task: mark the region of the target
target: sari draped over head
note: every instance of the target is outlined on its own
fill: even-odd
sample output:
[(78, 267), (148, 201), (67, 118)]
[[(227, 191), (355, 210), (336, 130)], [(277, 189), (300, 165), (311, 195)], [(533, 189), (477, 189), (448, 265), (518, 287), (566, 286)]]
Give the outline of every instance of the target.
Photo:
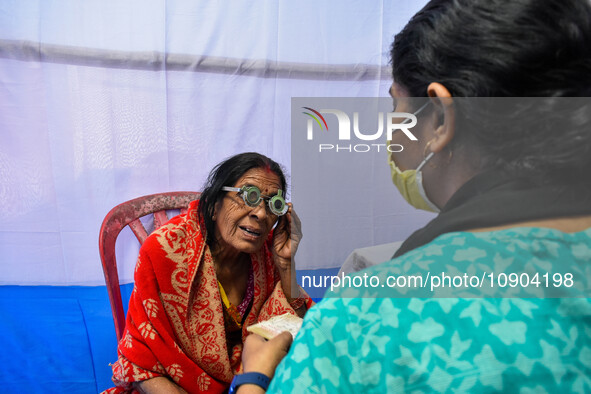
[[(248, 334), (246, 328), (251, 325), (285, 313), (296, 314), (283, 292), (271, 253), (272, 243), (271, 233), (261, 250), (250, 255), (252, 267), (252, 284), (254, 291), (250, 308), (246, 310), (241, 329), (241, 341), (228, 341), (225, 328), (227, 317), (220, 293), (212, 256), (197, 218), (198, 201), (194, 201), (190, 205), (187, 213), (174, 218), (153, 233), (141, 247), (134, 275), (135, 284), (130, 300), (125, 330), (118, 346), (118, 359), (112, 366), (114, 383), (119, 386), (105, 391), (109, 393), (133, 392), (132, 383), (164, 375), (189, 392), (222, 392), (227, 389), (234, 375), (241, 372), (242, 343)], [(312, 300), (305, 294), (307, 307), (312, 305)]]

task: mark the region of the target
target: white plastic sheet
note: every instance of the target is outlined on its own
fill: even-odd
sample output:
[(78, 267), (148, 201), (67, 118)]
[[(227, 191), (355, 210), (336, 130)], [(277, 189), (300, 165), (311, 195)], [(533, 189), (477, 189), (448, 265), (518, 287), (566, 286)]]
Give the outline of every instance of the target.
[[(176, 190), (199, 190), (211, 168), (225, 157), (244, 151), (257, 151), (268, 155), (290, 169), (290, 97), (329, 96), (386, 96), (389, 84), (388, 49), (393, 36), (424, 2), (347, 0), (338, 2), (286, 1), (237, 2), (233, 1), (74, 1), (16, 0), (0, 2), (0, 204), (3, 214), (0, 223), (0, 284), (100, 285), (104, 283), (98, 252), (98, 231), (105, 214), (118, 203), (145, 194)], [(124, 232), (118, 255), (122, 283), (132, 281), (137, 248), (130, 242), (131, 232)], [(309, 269), (335, 266), (324, 252)], [(410, 207), (406, 219), (410, 227), (425, 222), (423, 217), (415, 218)], [(312, 228), (305, 236), (314, 236)]]

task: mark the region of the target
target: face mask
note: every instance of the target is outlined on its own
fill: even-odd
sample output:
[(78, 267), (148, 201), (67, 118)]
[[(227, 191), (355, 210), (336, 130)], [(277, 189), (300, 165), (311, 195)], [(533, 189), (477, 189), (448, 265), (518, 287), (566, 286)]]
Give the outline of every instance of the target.
[[(406, 201), (415, 208), (433, 212), (439, 212), (440, 210), (437, 206), (430, 201), (425, 192), (422, 181), (422, 174), (421, 170), (426, 163), (431, 159), (435, 152), (431, 152), (419, 165), (416, 170), (411, 170), (401, 171), (400, 169), (392, 159), (392, 155), (388, 151), (388, 160), (391, 170), (392, 181)], [(425, 108), (428, 103), (427, 103), (414, 113), (415, 116), (421, 112)], [(388, 140), (388, 145), (391, 143)]]
[(399, 191), (405, 200), (415, 208), (433, 212), (440, 212), (439, 208), (429, 200), (424, 189), (422, 181), (422, 174), (421, 169), (434, 154), (432, 151), (419, 165), (416, 170), (411, 170), (401, 171), (392, 159), (390, 154), (388, 155), (388, 159), (391, 170), (392, 181)]

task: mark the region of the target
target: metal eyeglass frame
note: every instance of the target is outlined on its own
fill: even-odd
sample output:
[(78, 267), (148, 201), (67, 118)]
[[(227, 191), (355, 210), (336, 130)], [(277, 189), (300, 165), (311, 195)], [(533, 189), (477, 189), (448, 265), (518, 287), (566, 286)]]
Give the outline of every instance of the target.
[[(263, 195), (258, 187), (251, 185), (246, 187), (246, 185), (240, 188), (227, 186), (222, 187), (222, 191), (235, 191), (240, 195), (247, 206), (254, 207), (258, 206), (263, 199), (267, 200), (267, 204), (271, 212), (277, 216), (281, 216), (287, 213), (289, 207), (282, 195), (283, 191), (279, 189), (277, 194), (273, 196), (269, 196)], [(254, 193), (256, 199), (250, 199), (247, 197)], [(280, 208), (276, 208), (275, 205), (277, 202), (281, 202)]]

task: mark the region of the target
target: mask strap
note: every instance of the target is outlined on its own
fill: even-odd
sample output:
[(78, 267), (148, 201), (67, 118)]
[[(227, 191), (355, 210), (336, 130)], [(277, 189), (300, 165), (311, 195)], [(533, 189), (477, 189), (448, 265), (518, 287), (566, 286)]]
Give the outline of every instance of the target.
[[(429, 100), (424, 104), (416, 111), (412, 114), (415, 116), (419, 115), (427, 106), (431, 101)], [(412, 119), (407, 117), (401, 124), (406, 124), (410, 122), (411, 120)]]
[(430, 99), (424, 104), (415, 112), (414, 113), (415, 116), (419, 114), (427, 107), (427, 105), (431, 103), (431, 100)]
[(430, 152), (419, 165), (416, 169), (417, 172), (419, 172), (424, 166), (433, 156), (435, 152)]
[[(426, 191), (424, 190), (422, 176), (422, 172), (418, 171), (417, 171), (416, 175), (416, 179), (419, 193), (426, 204), (431, 208), (432, 212), (439, 213), (440, 209), (430, 200), (426, 194)], [(431, 156), (433, 153), (432, 151)]]

